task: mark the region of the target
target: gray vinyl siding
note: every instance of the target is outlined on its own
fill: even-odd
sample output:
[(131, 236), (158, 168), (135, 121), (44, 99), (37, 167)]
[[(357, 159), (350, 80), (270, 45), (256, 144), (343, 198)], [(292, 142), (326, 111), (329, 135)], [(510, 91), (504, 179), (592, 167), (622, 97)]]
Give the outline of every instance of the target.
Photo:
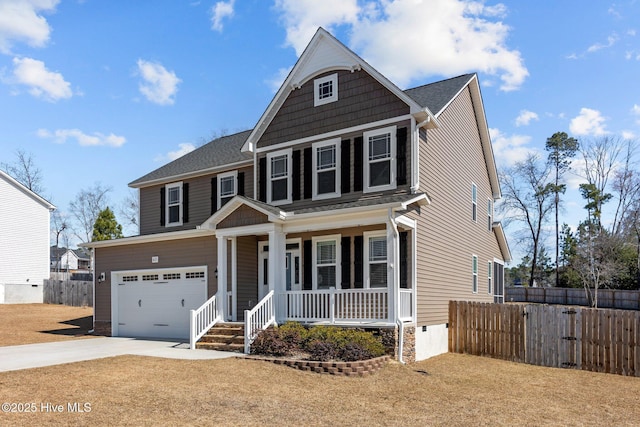
[(269, 218), (264, 214), (246, 205), (242, 205), (234, 210), (232, 214), (225, 218), (216, 225), (217, 229), (231, 228), (267, 223)]
[(300, 88), (292, 91), (263, 134), (258, 143), (258, 147), (263, 147), (292, 140), (298, 139), (385, 119), (409, 114), (409, 107), (395, 95), (363, 70), (353, 72), (341, 70), (328, 72), (315, 77), (315, 79), (338, 72), (338, 101), (314, 107), (314, 79), (311, 79)]
[[(293, 203), (277, 205), (285, 211), (292, 211), (331, 204), (354, 202), (364, 198), (369, 199), (381, 196), (395, 194), (406, 194), (410, 192), (411, 180), (411, 120), (404, 120), (388, 125), (368, 128), (366, 131), (394, 126), (398, 129), (405, 127), (407, 131), (406, 153), (405, 162), (407, 183), (404, 185), (398, 185), (395, 189), (382, 192), (373, 192), (353, 191), (354, 173), (354, 160), (355, 156), (354, 149), (354, 139), (357, 137), (363, 137), (364, 131), (346, 133), (335, 138), (350, 141), (350, 151), (349, 162), (347, 165), (344, 159), (341, 160), (341, 167), (349, 167), (350, 192), (343, 193), (338, 197), (313, 201), (312, 197), (305, 199), (304, 196), (305, 178), (304, 157), (304, 149), (310, 147), (316, 142), (322, 142), (322, 139), (293, 146), (292, 150), (300, 150), (301, 154), (300, 168), (300, 174), (297, 175), (296, 171), (292, 171), (292, 181), (298, 179), (300, 182), (300, 200), (294, 200)], [(263, 152), (258, 155), (258, 159), (266, 157), (269, 152)], [(363, 173), (367, 163), (364, 158), (362, 159)], [(340, 142), (336, 150), (341, 151)], [(255, 167), (259, 169), (259, 159)], [(340, 175), (342, 171), (338, 170), (336, 174)], [(266, 185), (270, 185), (268, 176)], [(293, 189), (289, 189), (290, 194)], [(260, 175), (258, 172), (258, 181)], [(363, 156), (365, 151), (363, 148)]]
[[(181, 226), (166, 227), (160, 224), (161, 215), (160, 198), (160, 190), (165, 184), (146, 187), (140, 189), (140, 234), (144, 235), (189, 229), (193, 229), (200, 225), (211, 216), (211, 179), (217, 175), (213, 174), (182, 180), (175, 180), (189, 184), (189, 221)], [(253, 167), (238, 168), (238, 172), (244, 172), (245, 195), (253, 197)]]
[(238, 311), (237, 320), (244, 320), (244, 311), (252, 308), (258, 303), (258, 291), (257, 287), (258, 283), (258, 249), (257, 245), (258, 239), (254, 236), (237, 237), (237, 257), (238, 261), (237, 282), (237, 307)]
[[(208, 269), (208, 298), (217, 293), (217, 281), (215, 277), (215, 271), (217, 263), (217, 245), (216, 238), (212, 236), (159, 242), (137, 244), (100, 248), (95, 248), (95, 269), (97, 276), (104, 271), (106, 279), (104, 282), (96, 283), (95, 296), (95, 321), (111, 321), (111, 272), (120, 271), (146, 269), (159, 269), (206, 265)], [(152, 257), (158, 256), (158, 263), (152, 263)]]
[[(432, 201), (430, 205), (409, 215), (418, 220), (417, 233), (417, 266), (418, 296), (417, 303), (418, 325), (444, 324), (448, 321), (448, 301), (457, 299), (490, 302), (494, 300), (487, 292), (487, 262), (502, 258), (494, 232), (487, 229), (486, 204), (492, 193), (470, 95), (467, 87), (439, 117), (441, 128), (427, 131), (427, 142), (421, 141), (420, 162), (421, 191), (427, 192)], [(478, 257), (478, 294), (472, 293), (472, 257), (475, 253)], [(478, 214), (476, 223), (472, 221), (471, 194), (472, 182), (477, 185)]]

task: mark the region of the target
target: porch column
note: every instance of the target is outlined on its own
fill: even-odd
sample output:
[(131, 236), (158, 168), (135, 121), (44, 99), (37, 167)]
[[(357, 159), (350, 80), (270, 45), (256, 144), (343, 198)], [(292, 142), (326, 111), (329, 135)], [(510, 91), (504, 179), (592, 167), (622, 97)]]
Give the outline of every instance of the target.
[(393, 217), (393, 211), (389, 209), (388, 214), (388, 218), (386, 226), (387, 236), (387, 285), (389, 304), (389, 310), (388, 321), (395, 322), (398, 316), (399, 286), (400, 279), (399, 274), (399, 235), (395, 221)]
[(284, 294), (286, 290), (286, 282), (285, 278), (286, 272), (285, 258), (286, 252), (286, 237), (281, 228), (277, 226), (269, 232), (268, 282), (270, 291), (273, 290), (276, 303), (276, 321), (278, 322), (286, 316), (286, 305), (284, 302)]
[(217, 291), (217, 296), (218, 306), (221, 312), (221, 316), (223, 320), (227, 319), (228, 308), (227, 293), (227, 260), (228, 256), (227, 245), (227, 237), (217, 236)]

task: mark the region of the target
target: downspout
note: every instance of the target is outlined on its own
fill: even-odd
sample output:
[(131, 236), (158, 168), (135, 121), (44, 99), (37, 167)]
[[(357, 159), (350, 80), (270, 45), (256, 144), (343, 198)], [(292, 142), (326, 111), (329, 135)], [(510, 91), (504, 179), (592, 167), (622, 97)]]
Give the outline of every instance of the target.
[(396, 323), (399, 325), (398, 350), (398, 360), (401, 364), (405, 364), (403, 357), (403, 339), (404, 327), (398, 316), (399, 310), (400, 291), (399, 276), (399, 252), (398, 250), (399, 234), (394, 217), (394, 212), (392, 208), (388, 208), (388, 217), (394, 237), (393, 264), (393, 269), (394, 281), (393, 279), (395, 297), (394, 299)]

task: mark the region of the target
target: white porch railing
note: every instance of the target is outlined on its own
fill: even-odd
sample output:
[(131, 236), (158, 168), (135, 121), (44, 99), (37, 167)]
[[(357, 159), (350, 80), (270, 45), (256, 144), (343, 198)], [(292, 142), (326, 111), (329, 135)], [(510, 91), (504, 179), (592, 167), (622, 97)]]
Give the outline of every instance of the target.
[(190, 349), (196, 349), (196, 342), (216, 323), (221, 320), (220, 312), (215, 295), (196, 310), (190, 310)]
[(249, 353), (251, 344), (259, 332), (267, 328), (271, 325), (275, 323), (275, 314), (273, 298), (274, 292), (272, 289), (252, 310), (245, 310), (244, 318), (245, 320), (245, 337), (244, 341), (245, 349), (245, 354)]
[(311, 291), (288, 291), (282, 295), (283, 312), (286, 313), (286, 320), (306, 322), (327, 322), (331, 323), (342, 322), (394, 322), (390, 318), (388, 289), (383, 289), (352, 289), (338, 290), (334, 289)]
[(409, 321), (413, 320), (413, 289), (400, 289), (399, 294), (399, 311), (398, 316), (399, 320), (404, 321)]

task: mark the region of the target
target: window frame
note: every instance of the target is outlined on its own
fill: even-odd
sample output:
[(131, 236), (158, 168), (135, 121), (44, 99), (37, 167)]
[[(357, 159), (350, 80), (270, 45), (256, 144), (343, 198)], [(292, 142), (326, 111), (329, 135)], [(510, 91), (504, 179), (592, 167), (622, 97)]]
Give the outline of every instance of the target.
[[(385, 230), (379, 231), (363, 232), (363, 256), (364, 268), (363, 287), (367, 289), (388, 289), (389, 287), (388, 267), (389, 263), (389, 256), (387, 234)], [(386, 270), (387, 274), (386, 281), (386, 286), (382, 287), (371, 287), (370, 281), (371, 275), (370, 266), (373, 264), (384, 264), (387, 266)], [(385, 240), (387, 253), (385, 261), (379, 260), (372, 261), (370, 258), (370, 243), (371, 239), (377, 239), (382, 237)]]
[[(238, 188), (237, 181), (238, 174), (237, 170), (234, 171), (218, 174), (217, 179), (217, 195), (218, 193), (217, 202), (217, 209), (219, 209), (223, 206), (222, 201), (224, 199), (231, 199), (237, 195)], [(230, 177), (233, 184), (233, 190), (231, 195), (227, 195), (223, 196), (222, 191), (222, 181)]]
[[(267, 203), (275, 206), (292, 203), (292, 193), (291, 189), (292, 183), (292, 148), (272, 152), (267, 154)], [(273, 200), (272, 187), (274, 180), (272, 176), (272, 158), (281, 157), (286, 155), (286, 163), (287, 169), (286, 176), (276, 178), (276, 180), (286, 180), (287, 189), (286, 190), (287, 195), (286, 199)]]
[[(183, 182), (179, 181), (165, 185), (165, 227), (183, 226), (183, 201), (184, 197), (183, 192)], [(170, 201), (170, 191), (176, 187), (178, 191), (178, 202), (172, 204)], [(178, 221), (170, 222), (171, 217), (170, 212), (171, 208), (177, 206), (178, 206)]]
[(478, 256), (476, 255), (472, 255), (472, 293), (477, 295), (478, 291)]
[[(338, 75), (339, 74), (335, 73), (330, 75), (315, 79), (314, 82), (314, 107), (323, 105), (334, 102), (338, 100)], [(331, 95), (321, 98), (320, 90), (321, 86), (330, 82), (332, 86), (332, 91)]]
[(493, 223), (493, 210), (494, 208), (492, 199), (488, 198), (487, 201), (487, 213), (488, 217), (487, 221), (488, 231), (490, 232), (492, 231)]
[(471, 198), (472, 206), (472, 221), (476, 223), (477, 223), (477, 186), (476, 184), (472, 182)]
[[(392, 190), (397, 189), (396, 172), (397, 141), (396, 139), (397, 125), (386, 127), (364, 132), (363, 137), (363, 193)], [(378, 159), (370, 160), (369, 156), (370, 146), (370, 138), (379, 136), (389, 134), (389, 156), (383, 159)], [(375, 186), (370, 186), (370, 169), (372, 164), (377, 163), (385, 162), (389, 161), (389, 183)]]
[[(340, 138), (334, 138), (334, 139), (318, 142), (312, 144), (312, 200), (320, 200), (339, 197), (341, 196), (341, 159)], [(330, 146), (334, 146), (335, 162), (333, 168), (318, 170), (318, 150)], [(318, 189), (319, 181), (318, 176), (320, 172), (326, 172), (330, 170), (333, 170), (335, 174), (335, 187), (333, 192), (319, 194)]]
[[(312, 269), (313, 274), (312, 281), (312, 290), (325, 290), (331, 288), (318, 288), (318, 267), (335, 266), (335, 289), (341, 289), (341, 234), (333, 234), (335, 235), (317, 236), (312, 238)], [(335, 263), (328, 263), (318, 264), (318, 243), (324, 243), (327, 242), (334, 242), (335, 246)]]
[(493, 264), (492, 260), (487, 262), (488, 270), (488, 277), (487, 286), (488, 284), (487, 293), (490, 295), (494, 294), (493, 293), (493, 288), (492, 284), (493, 280)]

